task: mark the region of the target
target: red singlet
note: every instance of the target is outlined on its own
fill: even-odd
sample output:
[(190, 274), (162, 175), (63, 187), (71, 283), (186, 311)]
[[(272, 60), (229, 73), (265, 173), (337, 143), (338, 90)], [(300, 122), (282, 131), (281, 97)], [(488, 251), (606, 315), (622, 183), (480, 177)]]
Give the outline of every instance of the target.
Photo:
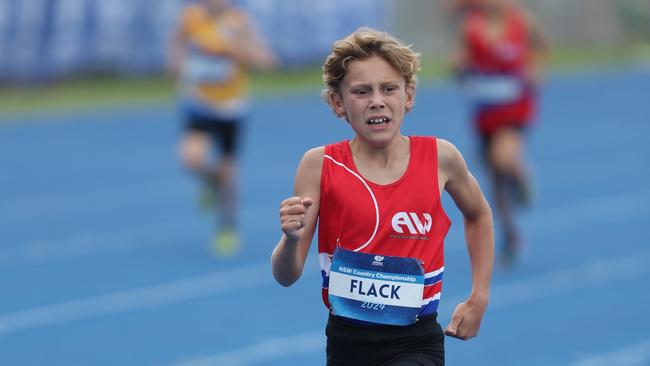
[(473, 11), (467, 14), (463, 21), (463, 39), (469, 53), (470, 67), (470, 72), (492, 75), (509, 75), (520, 79), (524, 85), (524, 90), (520, 98), (512, 102), (494, 105), (478, 106), (475, 117), (479, 132), (483, 135), (490, 135), (500, 128), (507, 125), (522, 126), (527, 125), (532, 118), (535, 108), (535, 99), (533, 87), (528, 80), (525, 80), (525, 69), (530, 62), (531, 53), (529, 43), (529, 30), (527, 21), (523, 12), (513, 8), (505, 16), (502, 34), (495, 39), (491, 39), (488, 35), (488, 21), (485, 15), (478, 11)]
[(444, 268), (443, 247), (444, 240), (451, 222), (442, 208), (438, 183), (437, 139), (430, 137), (410, 137), (410, 158), (406, 172), (399, 180), (387, 185), (376, 184), (363, 178), (354, 165), (349, 140), (326, 146), (322, 170), (318, 240), (319, 259), (323, 278), (323, 301), (329, 309), (328, 295), (329, 273), (332, 253), (338, 245), (346, 249), (381, 255), (417, 258), (421, 261), (425, 275), (425, 284), (420, 315), (427, 315), (436, 311), (440, 298)]

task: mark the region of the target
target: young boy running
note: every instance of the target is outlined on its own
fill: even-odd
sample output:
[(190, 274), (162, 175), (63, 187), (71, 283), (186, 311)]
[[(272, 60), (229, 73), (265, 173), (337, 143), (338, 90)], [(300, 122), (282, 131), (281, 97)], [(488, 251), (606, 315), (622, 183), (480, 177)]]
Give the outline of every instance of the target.
[(346, 121), (356, 134), (353, 139), (307, 150), (300, 163), (295, 178), (295, 194), (280, 204), (280, 222), (283, 235), (272, 254), (273, 275), (280, 284), (290, 287), (300, 276), (318, 223), (318, 250), (323, 281), (323, 300), (330, 314), (327, 326), (327, 365), (444, 365), (444, 335), (437, 321), (437, 309), (441, 296), (444, 267), (443, 244), (450, 222), (441, 205), (441, 194), (447, 190), (463, 216), (466, 238), (472, 268), (472, 290), (467, 299), (458, 305), (444, 334), (464, 340), (476, 337), (488, 300), (493, 261), (493, 232), (491, 210), (459, 151), (449, 142), (432, 137), (404, 136), (399, 132), (405, 117), (413, 107), (419, 55), (390, 35), (363, 27), (335, 43), (323, 66), (324, 96), (335, 114)]

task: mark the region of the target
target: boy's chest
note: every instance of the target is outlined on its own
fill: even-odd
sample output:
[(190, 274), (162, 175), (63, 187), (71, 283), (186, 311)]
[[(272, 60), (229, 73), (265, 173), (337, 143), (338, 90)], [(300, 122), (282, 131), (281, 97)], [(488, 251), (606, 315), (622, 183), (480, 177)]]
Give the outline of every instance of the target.
[(406, 173), (408, 166), (408, 159), (403, 159), (403, 160), (387, 164), (374, 164), (355, 161), (355, 164), (362, 177), (369, 181), (379, 185), (387, 185), (395, 182), (401, 179)]

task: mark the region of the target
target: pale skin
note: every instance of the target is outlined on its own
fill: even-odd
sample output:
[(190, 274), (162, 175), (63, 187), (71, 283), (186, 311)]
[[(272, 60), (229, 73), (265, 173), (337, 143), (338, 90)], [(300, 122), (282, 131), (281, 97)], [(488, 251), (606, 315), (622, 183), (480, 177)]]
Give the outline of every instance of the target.
[[(355, 163), (359, 171), (366, 179), (379, 184), (388, 184), (400, 178), (406, 170), (410, 156), (408, 138), (399, 132), (406, 113), (414, 106), (414, 88), (407, 85), (404, 79), (395, 68), (378, 55), (365, 59), (350, 62), (338, 92), (330, 95), (330, 104), (337, 116), (345, 117), (356, 134), (350, 143)], [(447, 335), (465, 340), (477, 335), (484, 312), (488, 303), (490, 282), (493, 263), (493, 234), (491, 210), (476, 181), (469, 172), (463, 158), (457, 149), (449, 142), (438, 139), (439, 158), (438, 171), (439, 187), (451, 196), (464, 218), (465, 233), (472, 271), (472, 290), (467, 300), (457, 306), (445, 331)], [(324, 148), (318, 147), (305, 152), (296, 172), (293, 196), (286, 199), (280, 204), (280, 223), (283, 235), (273, 251), (272, 262), (273, 275), (281, 285), (289, 286), (298, 280), (302, 272), (315, 231), (319, 213), (321, 169), (323, 164)], [(386, 123), (375, 125), (368, 124), (369, 119), (382, 116), (387, 119)]]

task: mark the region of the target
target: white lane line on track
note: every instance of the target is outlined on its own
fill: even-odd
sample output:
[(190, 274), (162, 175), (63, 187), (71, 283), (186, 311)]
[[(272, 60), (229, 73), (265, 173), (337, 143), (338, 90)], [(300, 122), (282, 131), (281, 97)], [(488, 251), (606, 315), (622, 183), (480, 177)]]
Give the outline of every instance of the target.
[[(143, 181), (115, 186), (97, 187), (93, 189), (75, 190), (53, 193), (40, 194), (18, 197), (9, 197), (0, 202), (0, 219), (5, 216), (15, 218), (23, 218), (32, 220), (36, 217), (41, 218), (57, 217), (63, 215), (74, 213), (88, 213), (99, 207), (131, 207), (136, 206), (144, 202), (185, 200), (189, 192), (183, 188), (191, 186), (192, 181), (185, 177), (180, 176), (169, 178)], [(130, 197), (127, 201), (124, 197)], [(50, 208), (44, 211), (44, 207)]]
[(650, 273), (650, 251), (646, 250), (622, 257), (593, 261), (576, 267), (555, 271), (526, 279), (498, 285), (493, 287), (490, 294), (490, 308), (497, 308), (515, 305), (532, 301), (543, 297), (547, 297), (565, 293), (570, 293), (578, 289), (629, 279), (637, 278)]
[(532, 237), (537, 237), (568, 232), (575, 229), (614, 222), (618, 222), (649, 215), (650, 211), (650, 190), (645, 189), (640, 191), (628, 192), (610, 196), (601, 196), (560, 206), (532, 212), (526, 219), (526, 231)]
[(0, 269), (15, 268), (52, 262), (82, 258), (95, 255), (130, 252), (139, 249), (156, 247), (171, 246), (170, 242), (184, 243), (188, 232), (201, 226), (203, 221), (195, 219), (189, 219), (181, 221), (169, 221), (128, 228), (83, 234), (60, 239), (34, 241), (24, 245), (16, 246), (0, 247)]
[[(586, 288), (637, 277), (650, 273), (650, 267), (646, 265), (650, 259), (650, 251), (645, 251), (610, 260), (595, 261), (579, 267), (555, 271), (515, 282), (493, 286), (490, 297), (490, 309), (506, 308), (548, 297), (569, 293), (580, 288)], [(204, 365), (237, 366), (253, 365), (302, 353), (309, 353), (324, 350), (324, 329), (318, 329), (287, 337), (280, 337), (246, 346), (242, 348), (211, 356), (203, 357), (176, 364), (173, 366), (200, 366)], [(457, 296), (449, 298), (444, 298), (439, 313), (450, 313), (457, 304), (465, 300), (465, 296)], [(289, 344), (293, 339), (300, 339), (304, 337), (306, 346), (294, 348), (281, 346), (274, 352), (266, 352), (266, 347), (272, 343), (283, 345)], [(615, 362), (606, 365), (620, 365)], [(595, 366), (599, 364), (578, 366)], [(637, 366), (642, 364), (631, 364)]]
[(176, 364), (176, 366), (208, 366), (212, 365), (235, 366), (243, 366), (285, 357), (288, 355), (318, 352), (325, 350), (324, 333), (323, 328), (299, 334), (280, 338), (275, 338), (259, 342), (243, 348), (208, 357), (194, 359)]
[[(52, 305), (5, 314), (0, 314), (0, 334), (41, 327), (58, 323), (144, 308), (158, 306), (211, 296), (222, 292), (240, 289), (230, 285), (222, 278), (234, 278), (227, 273), (261, 273), (261, 276), (244, 276), (249, 282), (239, 284), (244, 288), (263, 285), (273, 282), (268, 263), (262, 263), (253, 266), (236, 269), (226, 273), (218, 272), (210, 275), (143, 288)], [(530, 293), (527, 289), (531, 281), (537, 286), (545, 287), (550, 291), (560, 291), (582, 285), (576, 278), (586, 278), (592, 282), (598, 279), (599, 273), (610, 272), (599, 262), (571, 270), (554, 272), (544, 276), (497, 287), (494, 291), (505, 286), (512, 286), (503, 294), (515, 300), (538, 295)], [(594, 209), (611, 209), (618, 206), (623, 207), (633, 201), (635, 206), (647, 198), (648, 190), (641, 193), (623, 195), (616, 199), (598, 199), (598, 204), (587, 203), (572, 205), (577, 214), (583, 209), (590, 208), (589, 216), (596, 220), (602, 216), (593, 214)], [(621, 268), (616, 272), (619, 277), (627, 274), (636, 275), (645, 270), (638, 261), (639, 257), (627, 257), (622, 259), (604, 262)], [(492, 295), (491, 307), (499, 306), (499, 297)], [(307, 275), (312, 275), (318, 271), (306, 269)], [(552, 230), (553, 225), (545, 226)], [(537, 235), (547, 234), (538, 231)], [(642, 212), (631, 210), (637, 214)], [(263, 274), (261, 269), (266, 269)]]
[[(121, 253), (147, 247), (160, 247), (173, 245), (169, 239), (171, 235), (182, 235), (185, 228), (200, 220), (187, 220), (175, 222), (159, 223), (133, 228), (119, 229), (98, 233), (90, 233), (59, 239), (43, 240), (10, 247), (0, 247), (0, 269), (15, 268), (54, 261), (68, 260), (106, 253)], [(650, 214), (650, 190), (642, 190), (613, 196), (597, 197), (574, 203), (533, 212), (526, 220), (526, 230), (531, 238), (562, 233), (581, 228), (605, 223), (618, 222)], [(157, 240), (162, 236), (163, 240)]]
[(644, 366), (650, 365), (650, 339), (645, 340), (616, 350), (601, 354), (587, 356), (576, 362), (570, 364), (570, 366)]
[(207, 275), (126, 291), (108, 294), (18, 311), (11, 313), (0, 314), (0, 337), (11, 333), (84, 319), (92, 318), (112, 314), (179, 303), (191, 300), (205, 298), (226, 292), (240, 290), (272, 283), (273, 279), (269, 263), (263, 263), (216, 272)]

